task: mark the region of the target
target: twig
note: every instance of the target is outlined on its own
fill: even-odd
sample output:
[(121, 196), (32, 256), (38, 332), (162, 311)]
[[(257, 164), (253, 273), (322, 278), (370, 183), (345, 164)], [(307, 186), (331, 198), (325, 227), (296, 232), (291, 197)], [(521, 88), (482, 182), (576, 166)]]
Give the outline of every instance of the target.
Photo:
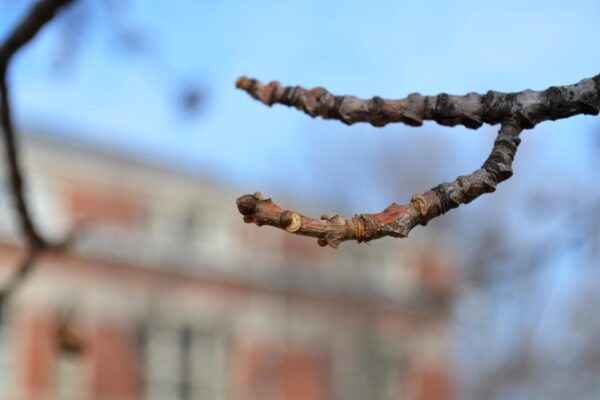
[(554, 120), (580, 114), (597, 115), (600, 111), (600, 74), (592, 78), (583, 80), (577, 84), (558, 87), (554, 86), (542, 91), (525, 90), (517, 93), (506, 93), (490, 91), (483, 95), (472, 92), (463, 96), (450, 95), (445, 93), (434, 96), (423, 96), (415, 92), (404, 99), (396, 100), (389, 100), (376, 96), (369, 100), (360, 99), (351, 95), (341, 96), (333, 95), (321, 86), (310, 90), (300, 87), (283, 86), (274, 81), (266, 85), (255, 79), (240, 77), (235, 86), (244, 90), (254, 98), (269, 106), (278, 103), (296, 108), (313, 117), (319, 116), (325, 119), (336, 119), (350, 125), (359, 122), (366, 122), (379, 127), (391, 123), (402, 123), (412, 126), (421, 126), (424, 120), (432, 120), (441, 125), (449, 126), (462, 125), (476, 130), (484, 123), (494, 125), (512, 116), (526, 129), (532, 128), (541, 121)]
[(75, 0), (42, 0), (35, 3), (21, 22), (15, 28), (4, 42), (0, 48), (0, 65), (4, 74), (7, 66), (11, 58), (20, 48), (31, 40), (45, 24), (49, 22), (55, 15), (60, 8), (74, 1)]
[(8, 298), (9, 298), (25, 279), (34, 267), (36, 262), (43, 250), (42, 246), (33, 244), (27, 248), (24, 258), (0, 292), (0, 306), (2, 306)]
[(5, 74), (0, 77), (0, 104), (1, 122), (4, 142), (6, 150), (6, 160), (8, 168), (9, 179), (15, 203), (16, 209), (18, 213), (22, 232), (25, 236), (28, 242), (38, 245), (43, 245), (44, 241), (35, 227), (25, 198), (24, 189), (24, 180), (21, 172), (16, 141), (16, 136), (14, 132), (10, 115), (10, 107), (8, 99), (8, 89)]
[(483, 194), (495, 191), (496, 185), (512, 176), (512, 163), (520, 140), (519, 135), (523, 129), (530, 129), (542, 121), (560, 119), (580, 114), (597, 115), (600, 110), (600, 74), (576, 84), (558, 87), (554, 86), (542, 91), (525, 90), (517, 93), (505, 93), (490, 91), (484, 95), (470, 93), (464, 96), (441, 94), (437, 96), (423, 96), (415, 93), (402, 100), (386, 100), (376, 97), (370, 100), (362, 100), (352, 96), (334, 96), (321, 87), (310, 90), (299, 87), (283, 87), (277, 81), (264, 85), (256, 80), (243, 77), (237, 81), (236, 86), (248, 92), (251, 96), (268, 105), (279, 103), (297, 108), (314, 117), (320, 116), (326, 119), (338, 119), (347, 124), (366, 121), (377, 127), (394, 122), (415, 126), (421, 125), (423, 120), (433, 120), (442, 125), (452, 126), (460, 124), (475, 129), (486, 123), (491, 124), (502, 123), (490, 155), (481, 168), (469, 175), (459, 177), (452, 182), (440, 184), (426, 193), (413, 196), (410, 203), (402, 205), (393, 203), (381, 213), (357, 215), (350, 219), (343, 218), (336, 214), (315, 219), (282, 208), (260, 193), (244, 195), (237, 199), (237, 206), (245, 222), (272, 226), (294, 233), (318, 238), (318, 245), (336, 248), (342, 241), (353, 240), (363, 242), (387, 236), (406, 237), (416, 225), (426, 225), (428, 221), (462, 204), (466, 204)]
[(20, 223), (21, 230), (26, 240), (27, 251), (24, 261), (0, 294), (1, 299), (6, 299), (24, 279), (33, 268), (35, 260), (46, 247), (63, 247), (63, 244), (51, 244), (42, 237), (34, 223), (25, 196), (25, 183), (21, 170), (16, 135), (11, 116), (9, 88), (7, 82), (7, 70), (14, 54), (34, 37), (46, 23), (52, 19), (60, 8), (72, 2), (74, 0), (45, 0), (36, 2), (25, 17), (16, 27), (0, 47), (0, 122), (2, 129), (2, 134), (6, 150), (6, 160), (12, 194), (14, 199)]
[(381, 213), (357, 215), (350, 219), (343, 218), (336, 214), (329, 216), (323, 215), (320, 220), (300, 215), (296, 212), (283, 209), (259, 193), (245, 195), (237, 199), (238, 210), (244, 215), (244, 221), (248, 223), (254, 222), (258, 225), (270, 225), (296, 234), (317, 237), (319, 245), (336, 248), (343, 241), (356, 240), (360, 243), (387, 236), (398, 237), (406, 237), (412, 228), (418, 225), (426, 225), (428, 221), (459, 205), (468, 203), (480, 195), (494, 191), (498, 183), (509, 178), (512, 174), (512, 162), (520, 140), (518, 136), (522, 129), (513, 120), (503, 123), (491, 154), (481, 168), (469, 175), (458, 177), (455, 181), (442, 184), (423, 194), (413, 196), (410, 203), (402, 205), (393, 203)]

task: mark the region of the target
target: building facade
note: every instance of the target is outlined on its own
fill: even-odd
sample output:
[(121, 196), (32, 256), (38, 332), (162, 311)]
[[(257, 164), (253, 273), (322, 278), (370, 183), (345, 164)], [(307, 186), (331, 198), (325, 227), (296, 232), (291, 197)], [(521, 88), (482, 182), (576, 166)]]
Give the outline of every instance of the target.
[[(0, 311), (0, 399), (181, 400), (281, 400), (448, 399), (452, 397), (452, 353), (448, 315), (452, 292), (452, 261), (442, 247), (416, 243), (410, 254), (402, 253), (390, 241), (380, 240), (370, 246), (342, 245), (339, 250), (322, 249), (311, 239), (293, 236), (277, 230), (244, 225), (234, 205), (238, 191), (191, 174), (44, 135), (27, 134), (23, 146), (29, 193), (35, 216), (45, 234), (58, 239), (73, 231), (75, 237), (70, 252), (45, 252), (32, 275)], [(9, 190), (4, 181), (0, 198), (0, 274), (4, 282), (24, 254), (19, 244)]]

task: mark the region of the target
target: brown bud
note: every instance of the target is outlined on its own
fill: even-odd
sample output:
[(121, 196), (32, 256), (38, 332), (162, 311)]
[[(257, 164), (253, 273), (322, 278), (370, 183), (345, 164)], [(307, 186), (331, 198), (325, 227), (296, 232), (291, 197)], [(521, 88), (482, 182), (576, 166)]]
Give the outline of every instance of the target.
[(257, 200), (255, 196), (250, 194), (246, 194), (238, 198), (236, 201), (237, 206), (240, 213), (245, 216), (253, 214), (256, 208)]
[(326, 239), (322, 237), (320, 238), (319, 238), (317, 242), (320, 247), (326, 247), (328, 244), (327, 239)]
[(287, 227), (290, 224), (292, 223), (292, 211), (286, 210), (282, 212), (280, 216), (280, 222), (283, 228)]
[(243, 217), (243, 221), (246, 223), (252, 223), (254, 222), (254, 218), (250, 215), (244, 215)]

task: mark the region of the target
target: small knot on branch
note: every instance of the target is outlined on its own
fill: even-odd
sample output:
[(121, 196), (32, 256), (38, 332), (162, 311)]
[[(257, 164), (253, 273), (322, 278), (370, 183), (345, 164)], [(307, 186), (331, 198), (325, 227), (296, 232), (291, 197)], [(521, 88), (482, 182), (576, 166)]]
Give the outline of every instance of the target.
[(277, 81), (272, 81), (263, 87), (262, 93), (258, 94), (261, 101), (265, 104), (271, 106), (277, 102), (279, 97), (281, 85)]
[(298, 213), (289, 210), (285, 210), (280, 217), (280, 222), (282, 227), (288, 232), (293, 233), (297, 231), (301, 228), (302, 224), (302, 217)]
[(368, 240), (367, 235), (366, 229), (365, 218), (363, 215), (355, 215), (347, 224), (347, 229), (351, 232), (348, 232), (348, 236), (352, 237), (353, 236), (358, 243), (360, 243)]
[(419, 212), (419, 214), (423, 217), (427, 216), (429, 205), (425, 197), (419, 194), (415, 194), (417, 195), (413, 195), (411, 199), (411, 203), (415, 209)]

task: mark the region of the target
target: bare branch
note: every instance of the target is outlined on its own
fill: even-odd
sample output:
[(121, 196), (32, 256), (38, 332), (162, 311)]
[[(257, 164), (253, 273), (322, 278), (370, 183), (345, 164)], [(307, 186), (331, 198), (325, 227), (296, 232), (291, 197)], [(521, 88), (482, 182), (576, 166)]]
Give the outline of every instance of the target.
[(44, 241), (34, 225), (24, 194), (24, 180), (21, 172), (16, 141), (16, 136), (11, 116), (9, 91), (6, 77), (8, 65), (13, 55), (24, 45), (32, 39), (35, 35), (47, 22), (51, 20), (60, 7), (71, 2), (73, 0), (48, 0), (38, 2), (33, 6), (28, 14), (12, 32), (0, 48), (0, 118), (6, 150), (6, 158), (10, 182), (20, 221), (21, 229), (30, 244), (35, 245), (45, 245)]
[(3, 74), (11, 58), (20, 48), (31, 40), (45, 24), (49, 22), (55, 15), (60, 8), (72, 2), (74, 0), (42, 0), (36, 2), (32, 7), (29, 12), (15, 29), (11, 33), (0, 48), (0, 64)]
[(436, 96), (413, 94), (402, 100), (385, 100), (377, 96), (368, 101), (352, 96), (334, 96), (321, 86), (310, 90), (299, 87), (283, 87), (277, 81), (265, 85), (256, 80), (243, 77), (238, 79), (236, 86), (246, 91), (254, 98), (270, 106), (276, 103), (292, 106), (314, 117), (319, 116), (325, 119), (337, 119), (347, 124), (365, 121), (377, 127), (396, 122), (419, 127), (424, 120), (432, 120), (447, 126), (461, 125), (475, 129), (484, 124), (502, 124), (490, 155), (481, 168), (469, 175), (458, 177), (454, 182), (444, 183), (421, 195), (414, 195), (409, 204), (399, 205), (394, 203), (381, 213), (357, 215), (348, 220), (337, 215), (316, 220), (281, 208), (259, 193), (243, 196), (237, 199), (238, 210), (244, 215), (244, 222), (275, 226), (296, 234), (317, 237), (319, 245), (335, 247), (347, 240), (368, 241), (386, 236), (405, 237), (417, 225), (424, 225), (430, 220), (461, 204), (465, 204), (485, 193), (493, 192), (497, 184), (512, 176), (512, 162), (520, 140), (519, 135), (523, 129), (530, 129), (543, 121), (560, 119), (580, 114), (597, 115), (600, 111), (600, 74), (572, 85), (554, 86), (542, 91), (525, 90), (517, 93), (505, 93), (490, 91), (483, 96), (473, 92), (461, 97), (443, 93)]
[(12, 58), (20, 48), (29, 42), (40, 30), (43, 26), (51, 20), (60, 8), (72, 2), (74, 0), (46, 0), (36, 2), (25, 17), (12, 32), (0, 47), (0, 121), (6, 152), (6, 160), (11, 188), (19, 218), (21, 230), (26, 239), (28, 249), (24, 261), (19, 267), (10, 281), (0, 294), (0, 299), (5, 300), (24, 279), (33, 268), (34, 263), (41, 251), (48, 246), (55, 247), (63, 247), (63, 245), (51, 245), (41, 236), (34, 223), (25, 196), (24, 179), (21, 170), (16, 135), (11, 115), (9, 88), (7, 82), (7, 69)]
[(21, 173), (15, 135), (10, 116), (10, 107), (8, 99), (8, 85), (7, 87), (5, 76), (0, 76), (0, 111), (1, 123), (6, 151), (6, 160), (8, 168), (9, 178), (13, 196), (18, 214), (22, 232), (30, 243), (42, 244), (43, 241), (32, 221), (31, 214), (26, 203), (24, 191), (24, 181)]
[(25, 256), (20, 264), (8, 281), (4, 286), (0, 292), (0, 307), (9, 298), (25, 279), (33, 269), (36, 262), (43, 250), (43, 247), (38, 244), (34, 244), (29, 246), (26, 250)]
[(421, 126), (424, 120), (432, 120), (441, 125), (449, 126), (462, 125), (468, 128), (477, 129), (484, 123), (494, 125), (512, 116), (526, 129), (533, 128), (537, 123), (547, 120), (554, 120), (580, 114), (598, 115), (600, 108), (600, 74), (590, 79), (585, 79), (576, 84), (558, 87), (554, 86), (542, 91), (525, 90), (517, 93), (506, 93), (490, 91), (483, 95), (472, 92), (462, 96), (451, 95), (444, 93), (434, 96), (425, 96), (415, 93), (401, 100), (389, 100), (376, 96), (369, 100), (360, 99), (354, 96), (336, 96), (320, 86), (310, 90), (297, 86), (283, 86), (276, 82), (271, 82), (266, 85), (257, 80), (244, 77), (238, 79), (236, 86), (246, 91), (254, 98), (269, 106), (278, 103), (296, 108), (313, 117), (319, 116), (325, 119), (336, 119), (350, 125), (359, 122), (366, 122), (378, 127), (391, 123), (403, 123), (410, 126)]
[(329, 216), (324, 215), (319, 220), (304, 216), (294, 211), (285, 210), (272, 202), (270, 198), (258, 193), (245, 195), (237, 199), (237, 205), (240, 213), (244, 215), (244, 221), (248, 223), (254, 222), (258, 225), (270, 225), (297, 234), (318, 238), (318, 245), (336, 248), (343, 241), (356, 240), (360, 243), (387, 236), (396, 237), (406, 237), (416, 225), (425, 225), (432, 219), (462, 204), (466, 204), (483, 194), (495, 191), (496, 185), (512, 176), (512, 163), (520, 140), (519, 135), (522, 129), (516, 121), (508, 120), (502, 124), (491, 153), (481, 168), (466, 176), (461, 176), (449, 183), (443, 183), (423, 194), (414, 195), (408, 204), (400, 205), (393, 203), (381, 213), (357, 215), (350, 219), (343, 218), (336, 214)]

